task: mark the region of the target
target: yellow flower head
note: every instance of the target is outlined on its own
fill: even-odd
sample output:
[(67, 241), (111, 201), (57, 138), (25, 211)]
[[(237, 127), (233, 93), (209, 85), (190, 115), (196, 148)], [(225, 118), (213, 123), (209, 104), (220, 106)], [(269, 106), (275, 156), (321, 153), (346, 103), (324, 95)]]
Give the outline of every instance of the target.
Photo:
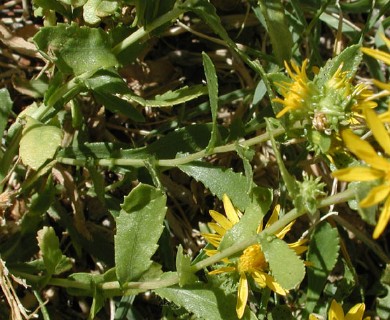
[[(349, 130), (344, 130), (342, 134), (343, 139), (347, 148), (361, 160), (370, 166), (360, 166), (344, 168), (333, 172), (333, 177), (343, 181), (370, 181), (380, 179), (381, 184), (373, 188), (359, 204), (362, 207), (367, 207), (375, 205), (385, 200), (385, 202), (373, 234), (374, 239), (378, 238), (384, 231), (390, 219), (390, 161), (386, 158), (378, 154), (372, 146), (366, 141), (361, 139)], [(383, 149), (386, 154), (390, 157), (390, 138), (389, 134), (381, 121), (374, 111), (370, 109), (366, 109), (364, 113), (368, 126), (371, 130), (376, 140)]]
[[(242, 318), (245, 310), (249, 292), (249, 288), (247, 275), (251, 276), (256, 283), (262, 288), (268, 287), (273, 291), (281, 295), (285, 295), (289, 292), (282, 288), (269, 273), (268, 265), (263, 252), (259, 244), (254, 244), (245, 249), (238, 259), (233, 262), (228, 259), (224, 259), (225, 266), (219, 268), (209, 272), (210, 275), (228, 272), (237, 272), (240, 276), (238, 288), (238, 296), (236, 310), (238, 318)], [(213, 255), (218, 253), (218, 249), (223, 237), (240, 219), (242, 215), (239, 211), (235, 209), (227, 195), (223, 195), (223, 203), (226, 216), (210, 209), (210, 214), (215, 221), (208, 224), (210, 228), (216, 232), (213, 233), (202, 234), (206, 240), (217, 249), (211, 250), (206, 250), (207, 255)], [(288, 245), (298, 254), (304, 252), (307, 248), (304, 244), (307, 240), (305, 239)], [(267, 227), (277, 221), (280, 207), (276, 206), (266, 226)], [(291, 223), (276, 233), (276, 236), (282, 240), (286, 233), (290, 230), (293, 223)], [(257, 230), (258, 233), (263, 230), (263, 226), (261, 222)]]
[(328, 134), (333, 130), (338, 131), (339, 126), (346, 126), (352, 123), (356, 122), (356, 118), (363, 109), (376, 107), (376, 103), (369, 98), (374, 94), (363, 84), (353, 85), (349, 70), (344, 72), (342, 63), (330, 77), (324, 72), (317, 73), (312, 80), (308, 78), (306, 71), (308, 61), (305, 60), (300, 69), (295, 63), (291, 62), (292, 70), (286, 62), (285, 64), (288, 75), (292, 78), (292, 82), (275, 83), (279, 88), (283, 98), (277, 98), (273, 101), (283, 104), (284, 108), (276, 115), (277, 118), (281, 117), (290, 111), (290, 117), (296, 120), (306, 120), (316, 131), (323, 131)]
[[(344, 312), (341, 306), (334, 300), (333, 300), (330, 307), (328, 314), (328, 320), (362, 320), (363, 318), (364, 313), (365, 309), (365, 305), (366, 304), (362, 303), (357, 304), (350, 309), (346, 315), (344, 315)], [(316, 315), (311, 314), (309, 318), (309, 320), (315, 320), (320, 319), (315, 316)], [(365, 320), (369, 320), (371, 318), (366, 316)]]

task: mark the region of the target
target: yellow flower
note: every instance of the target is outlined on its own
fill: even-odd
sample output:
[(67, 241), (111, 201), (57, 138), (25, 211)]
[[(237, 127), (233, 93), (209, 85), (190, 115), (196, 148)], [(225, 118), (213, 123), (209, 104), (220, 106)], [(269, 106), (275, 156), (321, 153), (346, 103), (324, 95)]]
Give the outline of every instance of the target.
[[(364, 313), (365, 309), (365, 305), (366, 304), (362, 303), (357, 304), (350, 309), (346, 315), (344, 315), (344, 312), (341, 306), (334, 300), (332, 300), (331, 306), (328, 313), (328, 320), (362, 320), (363, 318)], [(315, 320), (320, 319), (315, 316), (316, 315), (311, 314), (309, 317), (309, 320)], [(369, 320), (371, 318), (366, 316), (365, 320)]]
[(364, 84), (353, 85), (348, 71), (343, 71), (343, 65), (340, 65), (331, 77), (324, 81), (325, 74), (321, 73), (316, 74), (313, 79), (309, 79), (306, 73), (306, 68), (309, 61), (305, 60), (300, 68), (293, 62), (291, 62), (292, 69), (285, 61), (285, 66), (288, 74), (293, 82), (287, 82), (275, 83), (280, 89), (283, 98), (276, 98), (272, 101), (281, 103), (285, 106), (275, 117), (280, 118), (288, 112), (296, 119), (306, 119), (318, 131), (324, 131), (329, 135), (332, 129), (337, 131), (340, 124), (344, 126), (358, 121), (360, 116), (358, 112), (360, 112), (366, 108), (372, 108), (376, 107), (376, 102), (369, 100), (373, 94)]
[(275, 116), (278, 118), (282, 117), (286, 113), (289, 111), (296, 111), (304, 108), (306, 102), (310, 96), (310, 90), (308, 85), (309, 81), (306, 72), (306, 68), (308, 61), (307, 58), (303, 63), (301, 69), (293, 62), (290, 63), (294, 71), (293, 72), (287, 62), (284, 62), (287, 71), (289, 75), (294, 81), (292, 82), (287, 82), (277, 83), (281, 90), (281, 94), (283, 95), (284, 99), (279, 98), (275, 98), (274, 101), (283, 104), (285, 107)]
[[(285, 295), (289, 292), (282, 288), (268, 272), (268, 265), (263, 252), (259, 244), (255, 244), (245, 249), (237, 261), (233, 262), (228, 259), (223, 260), (226, 266), (213, 270), (208, 274), (219, 274), (227, 272), (237, 272), (240, 277), (238, 287), (238, 295), (236, 309), (238, 318), (242, 318), (248, 298), (249, 290), (247, 275), (251, 276), (256, 283), (262, 288), (268, 287), (273, 291), (281, 295)], [(208, 224), (210, 228), (217, 233), (212, 233), (203, 234), (205, 239), (216, 248), (219, 247), (223, 237), (228, 230), (232, 229), (235, 224), (238, 223), (242, 215), (239, 211), (235, 209), (227, 195), (223, 195), (223, 203), (226, 216), (210, 209), (210, 214), (215, 221)], [(308, 248), (304, 245), (306, 238), (295, 243), (288, 245), (298, 254), (303, 252)], [(277, 221), (280, 207), (276, 206), (266, 226), (267, 227)], [(278, 238), (282, 239), (291, 228), (293, 223), (291, 223), (275, 234)], [(213, 250), (206, 250), (206, 253), (211, 256), (219, 252), (215, 249)], [(257, 229), (258, 234), (264, 229), (261, 222)]]
[[(390, 219), (390, 161), (378, 154), (372, 146), (367, 142), (361, 139), (349, 130), (344, 130), (342, 134), (343, 139), (347, 148), (361, 160), (368, 164), (369, 167), (360, 166), (344, 168), (333, 172), (333, 177), (343, 181), (368, 181), (381, 179), (381, 184), (371, 189), (367, 196), (358, 204), (363, 208), (375, 205), (385, 200), (385, 202), (373, 234), (373, 238), (377, 239), (385, 229)], [(370, 109), (366, 109), (364, 113), (368, 126), (371, 130), (376, 140), (383, 149), (386, 154), (390, 156), (390, 137), (383, 124), (374, 111)]]

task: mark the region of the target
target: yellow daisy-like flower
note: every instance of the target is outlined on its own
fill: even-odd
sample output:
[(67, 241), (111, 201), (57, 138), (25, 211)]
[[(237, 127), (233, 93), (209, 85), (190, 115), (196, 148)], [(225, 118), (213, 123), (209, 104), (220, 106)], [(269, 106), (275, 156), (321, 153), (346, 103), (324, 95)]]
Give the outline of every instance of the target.
[(324, 131), (329, 134), (333, 130), (337, 131), (340, 124), (344, 126), (352, 123), (359, 122), (360, 112), (366, 108), (372, 108), (376, 107), (376, 102), (369, 100), (373, 94), (365, 84), (352, 85), (352, 79), (348, 76), (350, 71), (343, 71), (343, 65), (340, 65), (331, 77), (325, 81), (323, 81), (324, 74), (317, 73), (313, 79), (309, 79), (306, 72), (308, 61), (304, 60), (302, 67), (297, 66), (294, 62), (291, 62), (291, 68), (285, 61), (285, 66), (288, 74), (293, 82), (287, 82), (275, 83), (280, 89), (283, 98), (276, 98), (272, 101), (281, 103), (284, 107), (275, 117), (280, 118), (288, 112), (296, 119), (308, 119), (316, 131)]
[[(368, 164), (369, 167), (358, 166), (341, 169), (332, 173), (333, 177), (343, 181), (369, 181), (379, 179), (383, 180), (381, 184), (371, 189), (367, 196), (358, 204), (362, 207), (369, 207), (379, 203), (385, 200), (385, 202), (373, 234), (373, 238), (376, 239), (383, 233), (390, 219), (390, 160), (379, 155), (371, 145), (354, 134), (350, 130), (346, 130), (341, 133), (347, 148), (361, 160)], [(390, 137), (382, 122), (373, 110), (367, 109), (364, 113), (368, 126), (371, 130), (376, 140), (383, 149), (386, 154), (390, 156)]]
[[(339, 304), (334, 300), (333, 299), (328, 313), (328, 320), (362, 320), (363, 318), (364, 313), (365, 309), (365, 305), (366, 304), (362, 303), (357, 304), (350, 309), (346, 315), (344, 315), (344, 312), (340, 304)], [(318, 320), (319, 318), (312, 314), (309, 316), (309, 320)], [(371, 317), (367, 317), (363, 319), (365, 320), (369, 320), (370, 318)]]
[(303, 63), (301, 69), (293, 62), (291, 62), (292, 70), (286, 61), (284, 63), (287, 71), (293, 82), (287, 82), (277, 83), (277, 84), (281, 90), (281, 94), (283, 95), (284, 99), (279, 98), (275, 98), (274, 101), (283, 104), (285, 107), (275, 116), (278, 118), (282, 117), (286, 113), (289, 111), (296, 111), (305, 108), (306, 102), (311, 94), (308, 83), (310, 83), (306, 73), (306, 69), (308, 61), (307, 58)]
[[(242, 318), (248, 298), (249, 290), (247, 275), (251, 276), (258, 285), (263, 288), (268, 287), (273, 291), (281, 295), (285, 295), (289, 292), (282, 288), (268, 272), (268, 265), (263, 252), (259, 244), (255, 244), (245, 249), (236, 262), (233, 262), (228, 259), (221, 260), (227, 265), (210, 272), (208, 274), (219, 274), (227, 272), (237, 272), (240, 277), (238, 288), (238, 296), (236, 310), (238, 318)], [(238, 223), (242, 215), (239, 211), (235, 209), (227, 195), (223, 195), (223, 203), (226, 216), (210, 209), (210, 214), (215, 221), (208, 224), (210, 228), (217, 233), (212, 233), (203, 234), (205, 239), (216, 248), (218, 248), (224, 236), (228, 230), (232, 229), (235, 224)], [(308, 248), (304, 245), (306, 238), (295, 243), (288, 245), (298, 254), (302, 253)], [(279, 212), (279, 206), (276, 207), (265, 228), (277, 221)], [(291, 228), (292, 222), (276, 234), (278, 238), (282, 239)], [(210, 256), (218, 253), (218, 249), (205, 251)], [(258, 233), (263, 230), (263, 226), (261, 222), (257, 230)]]

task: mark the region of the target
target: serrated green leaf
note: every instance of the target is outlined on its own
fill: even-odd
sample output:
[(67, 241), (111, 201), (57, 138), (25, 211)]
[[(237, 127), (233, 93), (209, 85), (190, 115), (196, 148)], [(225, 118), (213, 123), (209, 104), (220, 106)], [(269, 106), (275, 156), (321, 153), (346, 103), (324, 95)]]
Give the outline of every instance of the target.
[(121, 284), (133, 280), (138, 280), (142, 275), (152, 264), (151, 258), (158, 246), (157, 242), (163, 230), (163, 222), (166, 211), (166, 195), (159, 190), (149, 185), (139, 184), (125, 199), (120, 214), (116, 220), (117, 228), (117, 232), (115, 238), (115, 255), (116, 271), (118, 280)]
[(110, 40), (107, 34), (101, 29), (96, 28), (80, 27), (75, 24), (69, 25), (61, 24), (51, 27), (44, 27), (34, 36), (33, 40), (40, 51), (51, 59), (62, 73), (67, 74), (79, 75), (86, 72), (109, 67), (114, 66), (118, 63), (115, 57), (111, 52), (111, 47)]
[(38, 244), (42, 253), (43, 262), (47, 271), (48, 275), (58, 274), (65, 271), (70, 269), (72, 267), (72, 263), (70, 259), (63, 255), (60, 249), (59, 241), (57, 237), (53, 228), (44, 226), (44, 228), (38, 231), (37, 236)]
[(191, 164), (178, 166), (180, 170), (181, 170), (196, 180), (201, 182), (215, 195), (219, 198), (222, 199), (223, 194), (227, 194), (233, 203), (239, 210), (244, 211), (247, 206), (251, 203), (251, 199), (248, 193), (245, 193), (247, 183), (245, 178), (242, 174), (233, 172), (231, 169), (213, 166), (207, 163), (201, 162), (192, 162)]
[(323, 222), (316, 227), (311, 237), (309, 247), (307, 254), (307, 260), (312, 265), (307, 269), (308, 277), (308, 287), (306, 309), (308, 312), (312, 312), (319, 301), (319, 298), (325, 286), (327, 277), (336, 264), (339, 253), (339, 235), (337, 229), (332, 227), (327, 222)]
[(271, 272), (275, 279), (283, 288), (288, 290), (296, 288), (302, 281), (305, 275), (305, 267), (303, 261), (296, 255), (295, 251), (290, 248), (289, 247), (286, 242), (274, 236), (267, 235), (258, 237)]
[(246, 209), (245, 212), (238, 223), (233, 226), (233, 228), (227, 231), (222, 240), (218, 249), (221, 251), (231, 246), (252, 236), (256, 235), (257, 229), (260, 223), (265, 215), (269, 209), (272, 202), (272, 190), (267, 188), (259, 187), (255, 187), (252, 191), (251, 202)]
[(185, 285), (193, 283), (197, 280), (197, 278), (194, 273), (191, 269), (191, 260), (190, 256), (187, 256), (183, 254), (183, 249), (181, 245), (180, 244), (177, 251), (176, 262), (176, 267), (177, 273), (179, 277), (179, 286), (182, 287)]
[[(203, 283), (199, 283), (181, 288), (178, 286), (156, 289), (154, 290), (159, 296), (180, 306), (193, 313), (196, 317), (209, 320), (230, 320), (237, 319), (235, 307), (236, 305), (236, 297), (232, 295), (226, 295), (221, 289), (212, 287), (209, 285)], [(253, 313), (247, 307), (242, 319), (249, 320), (253, 320), (257, 319)]]
[(330, 60), (328, 60), (324, 67), (321, 68), (319, 72), (315, 77), (313, 81), (315, 81), (316, 85), (319, 87), (323, 86), (335, 73), (339, 67), (342, 67), (342, 71), (346, 72), (346, 78), (348, 79), (352, 78), (355, 74), (362, 59), (362, 54), (360, 50), (361, 45), (353, 45), (348, 47), (337, 56)]
[(118, 5), (117, 1), (97, 0), (88, 0), (83, 7), (83, 17), (86, 23), (93, 25), (99, 23), (101, 20), (101, 18), (108, 16), (114, 13), (118, 6)]
[(210, 152), (214, 148), (217, 140), (218, 134), (217, 122), (218, 102), (218, 81), (215, 67), (212, 61), (208, 55), (204, 52), (202, 52), (202, 57), (208, 91), (211, 111), (212, 117), (212, 128), (211, 137), (208, 145), (205, 151)]
[(23, 130), (22, 137), (19, 144), (19, 154), (24, 164), (29, 166), (35, 170), (39, 169), (48, 159), (53, 159), (58, 147), (61, 145), (62, 137), (62, 130), (54, 126), (45, 125), (30, 117), (27, 117), (27, 122)]
[(291, 34), (285, 17), (284, 8), (284, 4), (279, 0), (274, 0), (270, 1), (260, 0), (259, 3), (267, 26), (267, 30), (271, 40), (273, 52), (277, 59), (279, 64), (282, 65), (284, 61), (289, 61), (291, 58), (291, 52), (293, 45), (292, 35)]

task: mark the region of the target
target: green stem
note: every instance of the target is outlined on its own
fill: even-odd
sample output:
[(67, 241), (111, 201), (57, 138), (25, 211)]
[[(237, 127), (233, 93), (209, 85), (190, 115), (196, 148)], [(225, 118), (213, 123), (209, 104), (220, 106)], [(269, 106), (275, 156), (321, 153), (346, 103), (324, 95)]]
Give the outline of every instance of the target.
[(128, 47), (132, 44), (138, 41), (147, 35), (153, 30), (161, 26), (166, 23), (178, 18), (182, 14), (186, 11), (178, 8), (175, 8), (170, 11), (155, 20), (149, 24), (145, 27), (142, 27), (133, 33), (128, 37), (116, 45), (111, 51), (116, 55)]
[(129, 282), (125, 284), (121, 287), (119, 283), (119, 282), (116, 281), (103, 283), (101, 285), (101, 289), (106, 291), (109, 290), (114, 290), (123, 289), (125, 290), (136, 289), (145, 291), (164, 287), (168, 287), (176, 284), (179, 282), (179, 278), (177, 274), (173, 274), (173, 275), (167, 278), (162, 279), (158, 280), (141, 282)]
[(274, 138), (272, 125), (269, 118), (265, 118), (266, 124), (267, 132), (269, 132), (270, 140), (280, 172), (289, 194), (290, 198), (295, 199), (299, 192), (297, 183), (295, 178), (293, 178), (291, 174), (288, 171), (285, 165), (281, 155), (279, 151), (280, 150), (279, 145), (278, 147)]
[[(88, 71), (80, 75), (75, 77), (60, 87), (51, 95), (46, 104), (47, 104), (47, 108), (49, 108), (54, 107), (57, 102), (61, 99), (67, 98), (75, 93), (77, 94), (79, 91), (80, 85), (82, 85), (84, 81), (85, 80), (91, 77), (97, 70), (96, 69), (94, 70)], [(70, 97), (69, 99), (66, 100), (70, 100)], [(41, 119), (43, 116), (42, 114)]]
[[(155, 165), (161, 167), (172, 167), (181, 165), (186, 164), (204, 157), (207, 155), (206, 150), (203, 150), (183, 157), (172, 159), (168, 159), (156, 160)], [(148, 159), (123, 159), (125, 158), (117, 159), (112, 158), (108, 159), (99, 159), (94, 161), (94, 164), (98, 166), (129, 166), (140, 167), (145, 166)], [(261, 143), (267, 141), (269, 138), (269, 133), (265, 133), (256, 137), (240, 142), (240, 145), (247, 146), (247, 147)], [(56, 161), (63, 164), (79, 166), (85, 166), (87, 160), (59, 157)], [(213, 148), (213, 154), (223, 153), (233, 151), (236, 149), (236, 143), (232, 143), (227, 145)], [(285, 133), (285, 128), (278, 128), (273, 131), (273, 136), (278, 136)]]
[[(91, 288), (90, 284), (67, 279), (57, 278), (51, 278), (48, 282), (47, 284), (50, 285), (67, 288), (71, 288), (85, 290), (90, 290)], [(46, 276), (41, 276), (29, 274), (28, 273), (10, 270), (12, 274), (21, 278), (25, 279), (30, 282), (34, 283), (38, 283), (43, 280)]]

